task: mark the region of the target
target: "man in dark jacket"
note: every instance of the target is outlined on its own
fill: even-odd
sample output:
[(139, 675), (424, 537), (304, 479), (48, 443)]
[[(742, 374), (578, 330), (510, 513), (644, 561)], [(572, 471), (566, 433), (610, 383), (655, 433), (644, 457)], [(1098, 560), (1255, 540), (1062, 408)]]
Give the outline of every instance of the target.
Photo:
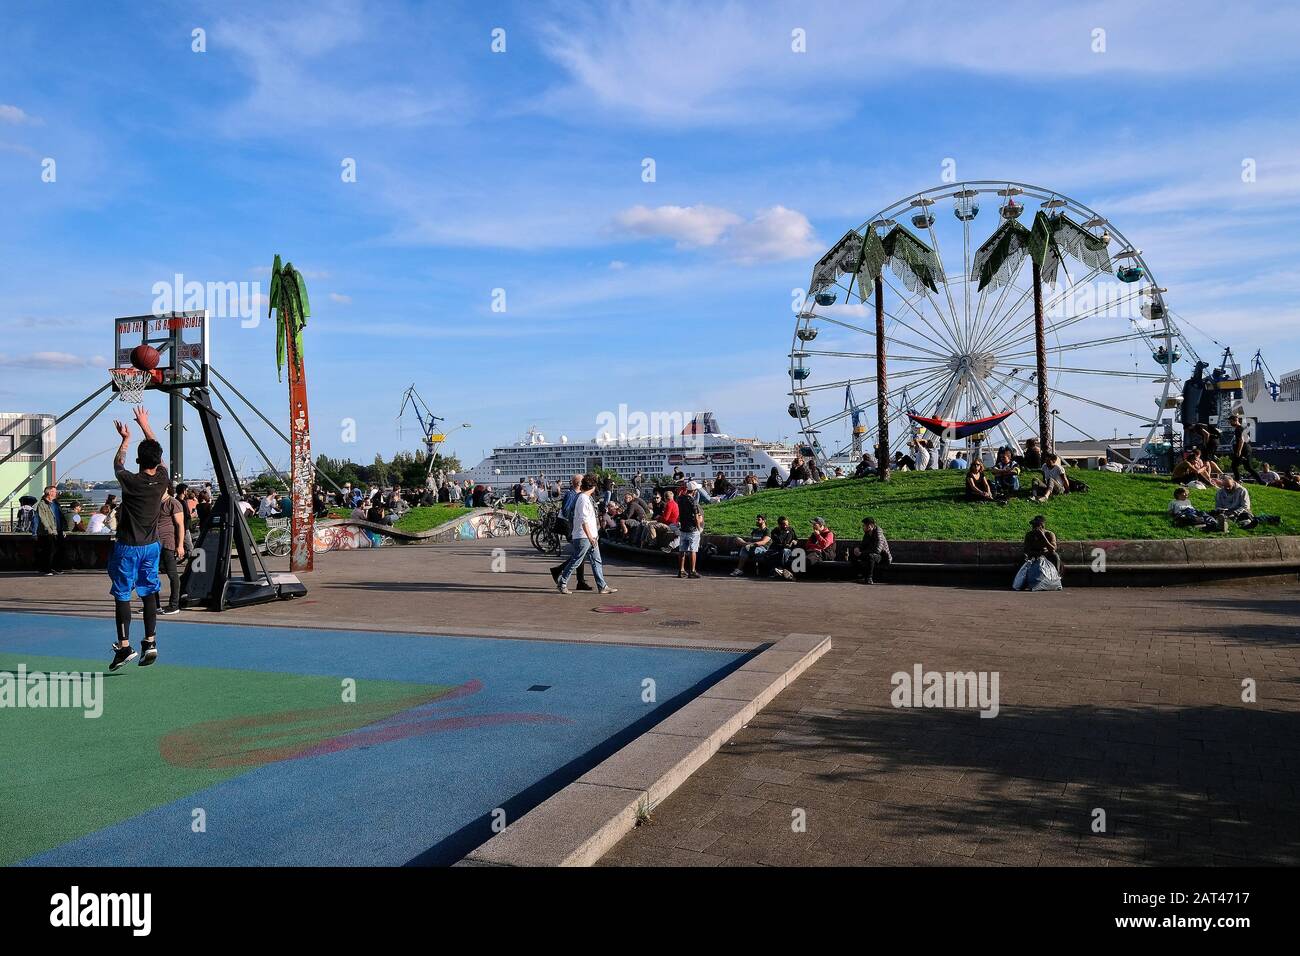
[(65, 529), (63, 512), (57, 500), (57, 487), (50, 486), (45, 489), (43, 496), (36, 506), (33, 523), (33, 532), (35, 539), (36, 562), (37, 572), (42, 576), (62, 574), (64, 537)]
[(859, 582), (865, 584), (875, 584), (874, 576), (880, 566), (892, 563), (892, 554), (885, 534), (872, 516), (862, 518), (863, 536), (861, 543), (850, 548), (849, 555), (850, 563), (857, 569)]

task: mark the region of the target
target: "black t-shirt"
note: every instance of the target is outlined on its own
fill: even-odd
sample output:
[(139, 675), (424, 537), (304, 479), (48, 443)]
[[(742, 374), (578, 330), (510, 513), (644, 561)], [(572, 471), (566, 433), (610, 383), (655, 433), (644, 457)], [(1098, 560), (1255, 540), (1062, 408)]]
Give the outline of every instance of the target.
[(157, 527), (163, 495), (170, 481), (168, 473), (164, 466), (159, 466), (154, 475), (128, 471), (123, 467), (115, 467), (115, 475), (122, 489), (122, 503), (119, 513), (116, 540), (127, 545), (138, 546), (158, 542)]
[(780, 549), (793, 547), (797, 540), (795, 530), (790, 527), (781, 528), (779, 525), (771, 530), (772, 542), (772, 546)]
[(679, 526), (683, 531), (690, 532), (700, 530), (697, 524), (696, 517), (700, 512), (698, 505), (694, 498), (690, 494), (680, 496), (677, 500), (679, 511)]

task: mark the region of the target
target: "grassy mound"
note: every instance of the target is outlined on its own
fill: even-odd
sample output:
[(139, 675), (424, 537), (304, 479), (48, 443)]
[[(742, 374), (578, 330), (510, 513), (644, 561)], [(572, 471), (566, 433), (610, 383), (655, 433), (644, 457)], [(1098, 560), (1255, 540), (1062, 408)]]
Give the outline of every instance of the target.
[[(838, 537), (857, 539), (861, 534), (861, 517), (872, 514), (891, 539), (976, 540), (1021, 540), (1033, 515), (1046, 514), (1049, 528), (1062, 540), (1128, 540), (1204, 537), (1206, 533), (1195, 528), (1174, 528), (1166, 512), (1175, 485), (1166, 477), (1089, 471), (1077, 473), (1090, 487), (1089, 493), (1056, 497), (1042, 504), (1029, 500), (1027, 490), (1004, 506), (964, 500), (965, 471), (896, 472), (887, 484), (874, 479), (838, 479), (811, 486), (773, 490), (704, 507), (706, 530), (711, 533), (746, 533), (753, 527), (755, 514), (765, 513), (772, 524), (784, 513), (801, 536), (807, 534), (812, 516), (823, 516)], [(1231, 524), (1227, 537), (1300, 534), (1300, 493), (1248, 485), (1254, 513), (1279, 515), (1282, 524), (1244, 531)], [(1215, 491), (1191, 491), (1191, 500), (1197, 509), (1211, 510)]]

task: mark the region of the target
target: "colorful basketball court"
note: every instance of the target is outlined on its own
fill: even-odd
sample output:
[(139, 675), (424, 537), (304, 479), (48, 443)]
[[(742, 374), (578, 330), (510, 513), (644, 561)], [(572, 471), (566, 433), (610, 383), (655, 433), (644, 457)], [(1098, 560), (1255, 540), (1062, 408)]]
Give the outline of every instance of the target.
[[(0, 782), (0, 865), (386, 865), (451, 863), (493, 835), (493, 818), (512, 821), (736, 668), (746, 656), (732, 651), (192, 623), (170, 620), (160, 622), (160, 663), (103, 675), (103, 715), (88, 719), (80, 709), (0, 709), (5, 772)], [(113, 624), (107, 619), (0, 612), (0, 672), (105, 672)]]

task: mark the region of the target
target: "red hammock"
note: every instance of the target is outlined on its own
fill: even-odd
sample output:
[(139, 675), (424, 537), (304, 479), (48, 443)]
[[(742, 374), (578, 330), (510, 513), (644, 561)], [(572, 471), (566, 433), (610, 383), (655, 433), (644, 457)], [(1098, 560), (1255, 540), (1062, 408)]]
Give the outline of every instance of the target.
[(909, 412), (908, 417), (914, 422), (921, 425), (938, 436), (956, 439), (962, 439), (997, 426), (1014, 413), (1010, 410), (996, 415), (968, 421), (955, 421), (917, 415)]

